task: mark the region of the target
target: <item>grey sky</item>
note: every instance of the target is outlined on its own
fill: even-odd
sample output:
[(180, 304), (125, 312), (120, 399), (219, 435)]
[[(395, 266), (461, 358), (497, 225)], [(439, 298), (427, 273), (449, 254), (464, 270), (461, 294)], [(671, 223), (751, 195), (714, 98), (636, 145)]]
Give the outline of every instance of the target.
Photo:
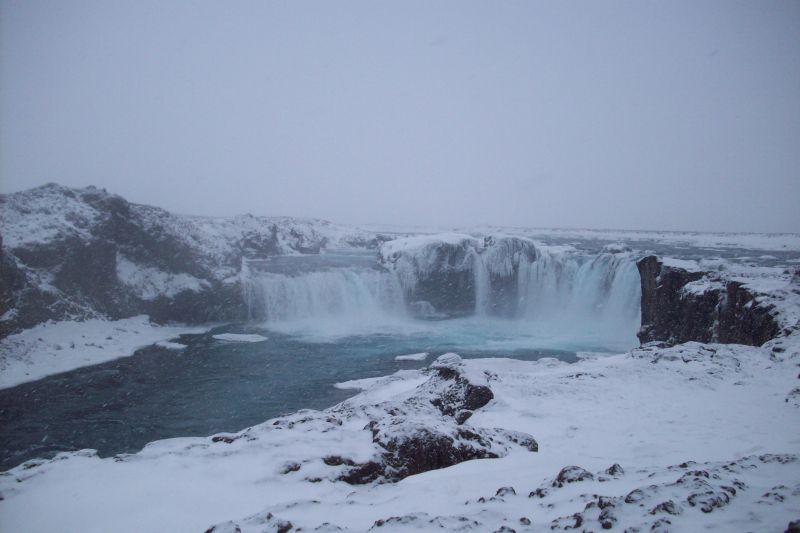
[(344, 223), (456, 224), (751, 231), (800, 231), (800, 1), (554, 2), (196, 2), (3, 0), (0, 6), (0, 188), (4, 193), (54, 181), (69, 185), (99, 185), (135, 201), (195, 214), (255, 213), (321, 217)]

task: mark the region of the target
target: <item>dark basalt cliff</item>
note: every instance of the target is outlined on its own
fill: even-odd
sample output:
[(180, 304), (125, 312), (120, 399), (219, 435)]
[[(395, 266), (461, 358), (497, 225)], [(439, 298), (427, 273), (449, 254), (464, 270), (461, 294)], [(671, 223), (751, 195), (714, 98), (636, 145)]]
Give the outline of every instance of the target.
[(641, 305), (642, 324), (638, 336), (641, 342), (661, 341), (670, 344), (677, 344), (689, 341), (731, 343), (759, 346), (779, 334), (780, 330), (770, 307), (760, 304), (753, 293), (736, 281), (718, 280), (703, 292), (686, 290), (686, 285), (709, 275), (704, 272), (692, 272), (678, 267), (666, 266), (655, 256), (649, 256), (640, 260), (637, 264), (641, 279), (642, 296)]

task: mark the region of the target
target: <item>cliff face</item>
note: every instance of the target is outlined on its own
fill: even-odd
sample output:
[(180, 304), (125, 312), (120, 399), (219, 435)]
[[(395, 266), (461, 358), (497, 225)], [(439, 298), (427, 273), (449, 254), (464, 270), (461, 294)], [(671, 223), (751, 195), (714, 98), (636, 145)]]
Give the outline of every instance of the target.
[(213, 218), (176, 215), (155, 207), (133, 204), (120, 197), (92, 187), (76, 190), (51, 183), (31, 190), (0, 196), (0, 220), (3, 234), (0, 240), (0, 338), (47, 320), (79, 319), (95, 317), (121, 318), (145, 313), (157, 321), (201, 322), (241, 320), (247, 317), (238, 276), (242, 258), (259, 258), (282, 253), (317, 253), (325, 247), (378, 247), (380, 236), (341, 228), (324, 221), (269, 217), (242, 216)]
[[(759, 346), (779, 334), (780, 330), (770, 307), (760, 304), (753, 293), (739, 282), (717, 278), (705, 285), (700, 282), (710, 275), (704, 272), (695, 272), (673, 266), (666, 266), (653, 255), (640, 260), (637, 264), (641, 279), (642, 297), (641, 303), (642, 323), (638, 336), (642, 343), (657, 341), (675, 344), (691, 341), (706, 342), (733, 343)], [(693, 282), (701, 283), (692, 287)]]

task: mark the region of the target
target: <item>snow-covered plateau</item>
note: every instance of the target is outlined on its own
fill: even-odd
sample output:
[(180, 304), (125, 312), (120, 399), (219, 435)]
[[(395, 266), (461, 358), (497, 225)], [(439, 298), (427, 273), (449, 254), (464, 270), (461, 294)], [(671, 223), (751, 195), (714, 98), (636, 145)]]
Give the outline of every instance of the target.
[[(74, 189), (51, 185), (0, 197), (0, 389), (4, 389), (77, 368), (132, 355), (138, 347), (154, 345), (150, 360), (159, 372), (166, 357), (175, 365), (200, 364), (199, 349), (239, 355), (297, 345), (309, 323), (331, 328), (294, 357), (301, 362), (341, 338), (344, 327), (354, 339), (373, 335), (375, 345), (447, 322), (476, 330), (467, 340), (485, 334), (475, 324), (537, 327), (540, 338), (574, 337), (586, 328), (598, 342), (568, 363), (549, 356), (530, 360), (458, 354), (414, 344), (385, 348), (397, 373), (347, 374), (332, 390), (356, 395), (324, 410), (300, 410), (232, 433), (155, 440), (138, 452), (101, 457), (90, 449), (31, 459), (0, 474), (0, 531), (257, 533), (299, 531), (440, 531), (512, 532), (556, 530), (775, 532), (800, 531), (800, 262), (799, 236), (483, 228), (445, 232), (345, 228), (322, 221), (271, 217), (206, 218), (175, 215), (92, 188)], [(216, 368), (247, 381), (228, 358), (218, 356)], [(246, 328), (221, 328), (195, 338), (178, 336), (233, 322)], [(34, 405), (44, 380), (24, 386)], [(268, 373), (280, 370), (266, 357), (254, 361)], [(505, 345), (497, 330), (490, 346)], [(270, 393), (250, 382), (255, 395)]]

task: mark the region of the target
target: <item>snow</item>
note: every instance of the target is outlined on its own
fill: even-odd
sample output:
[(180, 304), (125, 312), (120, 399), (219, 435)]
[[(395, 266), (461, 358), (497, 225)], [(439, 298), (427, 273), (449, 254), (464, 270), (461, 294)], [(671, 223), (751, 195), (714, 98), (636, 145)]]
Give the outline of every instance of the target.
[(99, 319), (80, 321), (47, 322), (0, 340), (0, 388), (6, 388), (55, 374), (132, 355), (139, 348), (174, 338), (182, 334), (202, 332), (205, 328), (182, 326), (161, 326), (151, 323), (147, 316), (142, 315), (126, 319), (114, 321)]
[(471, 244), (478, 247), (478, 241), (471, 235), (459, 233), (438, 233), (431, 235), (417, 235), (398, 238), (384, 243), (381, 247), (381, 254), (387, 257), (402, 253), (415, 253), (419, 250), (424, 248), (446, 244), (459, 246), (466, 244)]
[(521, 228), (511, 229), (500, 227), (484, 227), (471, 229), (469, 233), (481, 231), (485, 233), (504, 231), (520, 233), (535, 239), (553, 239), (606, 240), (630, 245), (634, 243), (643, 243), (648, 241), (670, 245), (682, 245), (691, 247), (728, 249), (739, 248), (772, 252), (800, 251), (800, 233), (778, 233), (774, 234), (754, 233), (726, 233), (632, 230), (565, 229), (561, 228)]
[(685, 270), (689, 272), (696, 272), (702, 270), (700, 266), (697, 261), (689, 260), (685, 260), (669, 257), (662, 257), (661, 260), (664, 266), (668, 267), (679, 268)]
[(0, 225), (3, 229), (3, 246), (14, 249), (19, 246), (42, 244), (57, 238), (74, 237), (85, 239), (89, 237), (91, 227), (98, 222), (99, 212), (77, 196), (70, 189), (54, 184), (47, 185), (18, 194), (6, 196), (0, 210)]
[(264, 336), (257, 334), (242, 334), (227, 333), (223, 334), (217, 334), (213, 335), (213, 338), (218, 340), (230, 342), (238, 342), (253, 343), (262, 342), (268, 340), (268, 338)]
[(739, 248), (772, 252), (800, 251), (800, 233), (736, 233), (639, 230), (591, 229), (585, 228), (526, 228), (484, 225), (456, 228), (433, 226), (371, 224), (362, 226), (372, 231), (398, 235), (431, 234), (446, 232), (474, 235), (503, 233), (526, 236), (535, 240), (568, 239), (598, 241), (607, 241), (627, 247), (632, 245), (653, 242), (660, 244), (722, 249)]
[(199, 292), (211, 285), (207, 281), (199, 279), (184, 273), (169, 273), (154, 268), (142, 266), (126, 259), (123, 255), (118, 253), (116, 260), (116, 270), (118, 279), (125, 285), (132, 289), (136, 295), (145, 300), (153, 300), (159, 297), (171, 298), (183, 291)]
[[(223, 438), (179, 438), (153, 443), (137, 454), (100, 460), (89, 451), (61, 455), (52, 461), (31, 461), (0, 476), (0, 524), (8, 531), (202, 531), (216, 523), (247, 533), (275, 530), (282, 520), (305, 530), (324, 530), (366, 531), (381, 519), (384, 531), (425, 531), (442, 525), (444, 530), (494, 531), (505, 525), (521, 532), (566, 528), (575, 513), (581, 513), (588, 529), (601, 530), (595, 494), (606, 496), (614, 503), (615, 530), (635, 525), (647, 531), (658, 518), (668, 517), (679, 532), (699, 529), (781, 531), (800, 514), (800, 464), (796, 455), (800, 450), (800, 409), (785, 399), (797, 382), (800, 342), (796, 336), (780, 340), (783, 351), (733, 345), (686, 344), (663, 350), (649, 345), (626, 354), (585, 359), (571, 365), (551, 359), (532, 362), (504, 359), (461, 360), (454, 353), (438, 359), (433, 366), (451, 365), (491, 386), (495, 398), (476, 412), (463, 427), (483, 431), (500, 428), (531, 433), (539, 443), (538, 454), (516, 447), (500, 458), (475, 460), (409, 477), (397, 483), (350, 485), (335, 478), (349, 467), (321, 461), (331, 454), (363, 463), (376, 453), (370, 430), (364, 428), (370, 412), (401, 407), (430, 387), (431, 371), (407, 370), (388, 376), (341, 384), (361, 388), (362, 393), (326, 411), (301, 411)], [(735, 484), (737, 493), (710, 513), (701, 512), (693, 494), (706, 491), (718, 495)], [(558, 471), (573, 464), (593, 474), (591, 479), (554, 487)], [(673, 500), (681, 515), (648, 514), (665, 500)], [(612, 475), (603, 471), (616, 462), (625, 470)], [(622, 501), (633, 493), (643, 506)], [(433, 422), (423, 417), (415, 419), (423, 426)], [(527, 497), (539, 489), (542, 497)]]
[(422, 361), (426, 360), (430, 353), (427, 352), (422, 352), (420, 353), (416, 353), (396, 356), (395, 359), (397, 361)]

